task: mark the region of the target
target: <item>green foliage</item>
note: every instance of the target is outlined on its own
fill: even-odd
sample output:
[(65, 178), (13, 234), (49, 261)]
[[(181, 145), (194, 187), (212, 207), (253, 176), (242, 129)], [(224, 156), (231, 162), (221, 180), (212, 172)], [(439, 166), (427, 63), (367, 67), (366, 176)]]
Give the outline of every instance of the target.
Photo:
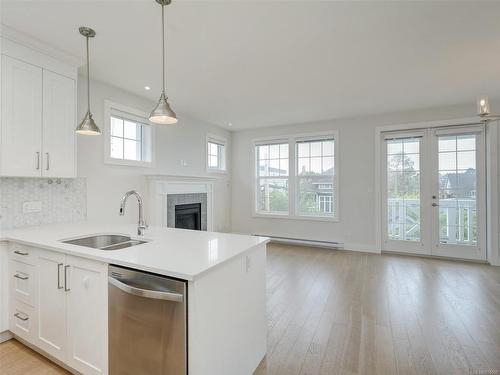
[(388, 175), (387, 177), (389, 198), (394, 198), (417, 199), (420, 197), (420, 172), (414, 170), (414, 162), (408, 156), (401, 154), (390, 155), (388, 162)]
[(288, 209), (288, 192), (280, 189), (280, 190), (275, 189), (270, 192), (269, 196), (270, 200), (270, 211), (274, 211), (278, 212), (283, 211), (287, 211)]

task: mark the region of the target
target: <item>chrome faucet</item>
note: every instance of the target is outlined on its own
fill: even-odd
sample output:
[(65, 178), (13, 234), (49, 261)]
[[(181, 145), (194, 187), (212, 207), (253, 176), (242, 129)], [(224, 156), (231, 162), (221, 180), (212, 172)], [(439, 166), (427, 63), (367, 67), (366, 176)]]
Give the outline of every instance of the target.
[(144, 234), (144, 230), (148, 227), (144, 219), (143, 200), (141, 195), (135, 190), (131, 190), (131, 191), (126, 192), (121, 201), (120, 210), (120, 216), (124, 216), (125, 212), (125, 208), (127, 200), (131, 195), (133, 195), (138, 199), (139, 214), (137, 234), (140, 236)]

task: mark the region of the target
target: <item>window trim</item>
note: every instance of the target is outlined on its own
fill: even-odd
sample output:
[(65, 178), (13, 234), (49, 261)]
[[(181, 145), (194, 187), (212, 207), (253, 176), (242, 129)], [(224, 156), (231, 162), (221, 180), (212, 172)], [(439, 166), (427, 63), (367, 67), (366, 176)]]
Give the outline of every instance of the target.
[[(217, 135), (211, 134), (207, 134), (205, 144), (205, 164), (207, 173), (223, 174), (227, 174), (227, 154), (228, 140), (223, 137)], [(214, 143), (220, 144), (224, 146), (223, 161), (223, 169), (219, 168), (209, 168), (208, 151), (208, 146), (209, 142)]]
[[(146, 113), (136, 109), (117, 103), (105, 99), (104, 104), (104, 127), (103, 131), (104, 141), (104, 164), (121, 166), (142, 167), (154, 168), (156, 166), (155, 149), (155, 126), (150, 122), (148, 120), (149, 115)], [(114, 110), (132, 115), (131, 116), (130, 120), (134, 119), (131, 117), (137, 117), (145, 120), (144, 124), (150, 125), (151, 139), (151, 161), (142, 161), (119, 159), (113, 158), (110, 156), (111, 126), (111, 118), (113, 109)]]
[[(260, 137), (252, 139), (251, 143), (252, 167), (253, 190), (252, 197), (252, 217), (257, 218), (285, 219), (290, 220), (340, 222), (340, 202), (339, 195), (340, 193), (339, 180), (340, 173), (339, 130), (328, 130), (324, 131), (292, 134), (290, 135), (278, 135), (266, 137)], [(335, 142), (334, 149), (334, 166), (333, 187), (334, 201), (332, 205), (335, 215), (333, 216), (310, 215), (298, 214), (298, 208), (297, 185), (298, 177), (296, 174), (297, 165), (296, 148), (296, 141), (307, 139), (313, 140), (314, 139), (328, 138), (333, 137)], [(268, 213), (257, 210), (257, 199), (258, 190), (257, 186), (258, 178), (256, 173), (257, 169), (256, 156), (256, 146), (266, 144), (279, 143), (288, 142), (289, 148), (289, 173), (288, 177), (289, 199), (289, 207), (288, 212), (282, 213), (272, 212)]]

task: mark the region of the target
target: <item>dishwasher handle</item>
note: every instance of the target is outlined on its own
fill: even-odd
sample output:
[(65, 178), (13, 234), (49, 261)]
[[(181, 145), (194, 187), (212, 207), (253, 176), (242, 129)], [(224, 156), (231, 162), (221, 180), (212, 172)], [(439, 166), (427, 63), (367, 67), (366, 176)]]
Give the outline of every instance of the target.
[(182, 303), (184, 300), (184, 295), (179, 293), (157, 291), (145, 289), (134, 287), (123, 282), (110, 276), (108, 278), (109, 283), (123, 291), (127, 293), (142, 297), (154, 299), (164, 300)]

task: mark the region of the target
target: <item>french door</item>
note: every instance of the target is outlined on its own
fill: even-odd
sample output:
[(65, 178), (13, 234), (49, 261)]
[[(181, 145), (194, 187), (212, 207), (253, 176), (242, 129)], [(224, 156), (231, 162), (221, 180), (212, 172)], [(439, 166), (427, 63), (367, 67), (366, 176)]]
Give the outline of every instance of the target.
[(383, 250), (408, 253), (480, 260), (486, 260), (485, 233), (486, 223), (485, 158), (484, 125), (424, 129), (415, 131), (401, 131), (382, 134), (382, 228)]

